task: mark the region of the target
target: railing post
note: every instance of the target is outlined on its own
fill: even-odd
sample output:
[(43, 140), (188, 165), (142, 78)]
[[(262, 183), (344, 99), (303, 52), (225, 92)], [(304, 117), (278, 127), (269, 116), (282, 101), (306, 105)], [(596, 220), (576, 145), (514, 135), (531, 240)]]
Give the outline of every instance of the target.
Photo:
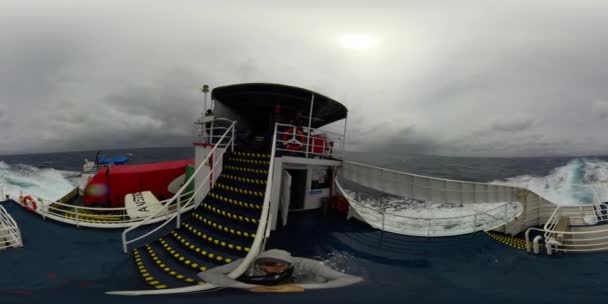
[(307, 135), (307, 143), (305, 147), (306, 150), (305, 153), (306, 158), (308, 158), (308, 152), (310, 149), (310, 136), (311, 132), (312, 116), (314, 106), (315, 98), (315, 94), (313, 93), (311, 97), (310, 108), (309, 113), (309, 117)]
[(526, 246), (526, 250), (529, 254), (531, 251), (531, 249), (529, 237), (530, 228), (528, 228), (525, 232), (524, 234), (525, 238)]
[(381, 212), (382, 223), (381, 228), (379, 244), (379, 246), (381, 246), (383, 242), (385, 227), (385, 213), (383, 212)]
[(213, 137), (214, 139), (213, 135), (214, 127), (214, 121), (211, 121), (210, 128), (210, 139), (209, 143), (211, 144), (215, 144), (213, 142)]
[(476, 229), (477, 225), (477, 214), (474, 214), (473, 229), (473, 233)]
[(78, 209), (78, 208), (73, 209), (75, 210), (77, 225), (78, 229), (80, 225), (79, 226), (80, 222), (80, 215)]
[(427, 237), (430, 237), (430, 225), (431, 227), (430, 223), (430, 219), (426, 219), (427, 225)]
[(127, 254), (128, 252), (126, 236), (127, 235), (123, 234), (121, 235), (123, 247), (123, 253)]
[(508, 219), (508, 204), (507, 202), (504, 206), (504, 222), (507, 223)]

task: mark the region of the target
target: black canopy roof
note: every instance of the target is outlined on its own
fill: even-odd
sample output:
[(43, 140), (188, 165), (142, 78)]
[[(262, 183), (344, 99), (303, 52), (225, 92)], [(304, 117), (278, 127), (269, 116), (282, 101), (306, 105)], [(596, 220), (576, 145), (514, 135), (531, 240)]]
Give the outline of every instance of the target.
[(307, 125), (310, 108), (311, 99), (314, 93), (313, 117), (311, 127), (316, 128), (346, 118), (348, 110), (344, 105), (324, 95), (306, 89), (279, 84), (261, 83), (246, 83), (219, 87), (212, 89), (211, 98), (226, 106), (243, 118), (252, 121), (267, 120), (268, 116), (273, 114), (278, 105), (280, 109), (280, 122), (285, 123), (293, 122), (300, 125)]

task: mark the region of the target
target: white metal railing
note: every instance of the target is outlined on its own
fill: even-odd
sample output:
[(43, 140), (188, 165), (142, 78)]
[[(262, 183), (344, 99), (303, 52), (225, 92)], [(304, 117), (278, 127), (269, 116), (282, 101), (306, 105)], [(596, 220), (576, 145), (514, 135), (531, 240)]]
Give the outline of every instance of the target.
[(433, 201), (451, 203), (499, 203), (511, 201), (516, 198), (517, 191), (527, 190), (515, 187), (502, 185), (445, 179), (413, 174), (379, 167), (350, 161), (343, 161), (342, 176), (345, 179), (382, 192), (387, 193), (401, 197), (415, 199), (423, 201)]
[[(516, 216), (495, 216), (500, 219), (509, 218), (513, 220), (501, 227), (497, 227), (500, 231), (514, 235), (521, 232), (530, 227), (543, 223), (550, 218), (557, 206), (530, 190), (512, 186), (445, 179), (413, 174), (344, 160), (341, 169), (341, 178), (378, 191), (400, 197), (413, 199), (428, 202), (437, 202), (455, 204), (498, 203), (520, 203), (522, 212)], [(476, 219), (473, 214), (469, 222), (476, 224)], [(375, 219), (381, 219), (381, 215), (377, 215)], [(515, 212), (509, 209), (509, 213)], [(492, 213), (498, 213), (495, 209)]]
[(279, 155), (291, 155), (299, 157), (312, 158), (337, 159), (342, 159), (344, 155), (344, 146), (345, 134), (341, 134), (305, 127), (301, 127), (293, 125), (277, 123), (275, 126), (275, 136), (273, 140)]
[(584, 226), (582, 230), (576, 231), (569, 230), (573, 227), (568, 227), (567, 230), (556, 230), (558, 229), (549, 230), (531, 227), (527, 229), (525, 236), (527, 249), (530, 253), (532, 246), (539, 246), (536, 240), (530, 240), (530, 233), (535, 230), (545, 236), (542, 240), (545, 244), (547, 252), (550, 255), (555, 252), (577, 252), (581, 253), (586, 252), (604, 251), (608, 250), (608, 225), (604, 225)]
[(277, 146), (276, 141), (278, 124), (276, 124), (272, 144), (270, 162), (268, 172), (264, 198), (261, 215), (256, 233), (256, 237), (250, 248), (250, 250), (240, 265), (227, 276), (235, 279), (242, 275), (246, 271), (257, 256), (264, 248), (266, 239), (270, 236), (270, 225), (271, 221), (270, 216), (271, 192), (273, 180), (274, 165), (274, 161), (276, 154)]
[(521, 208), (514, 204), (506, 202), (497, 204), (497, 206), (487, 210), (474, 210), (467, 214), (463, 214), (456, 216), (431, 216), (398, 214), (387, 210), (366, 205), (354, 198), (345, 191), (337, 180), (335, 184), (341, 195), (347, 199), (354, 210), (365, 222), (378, 229), (399, 234), (430, 237), (447, 236), (466, 234), (478, 231), (492, 230), (509, 222), (521, 213)]
[[(105, 207), (93, 207), (79, 206), (53, 201), (33, 196), (37, 204), (36, 212), (45, 219), (47, 218), (69, 224), (78, 226), (98, 228), (124, 228), (143, 221), (147, 218), (135, 217), (131, 218), (129, 215), (131, 210), (135, 211), (142, 206), (122, 207), (115, 207), (111, 208)], [(173, 209), (169, 208), (166, 212), (161, 212), (148, 221), (147, 224), (155, 223), (164, 219), (173, 213)], [(193, 190), (180, 195), (180, 200), (186, 200), (193, 194)], [(160, 201), (160, 206), (166, 206), (172, 198)]]
[(17, 224), (4, 207), (0, 205), (0, 250), (12, 247), (23, 247), (23, 243), (20, 230)]
[[(233, 121), (226, 118), (222, 118), (206, 117), (210, 119), (210, 120), (203, 122), (198, 123), (202, 125), (201, 130), (201, 134), (199, 134), (200, 140), (205, 143), (213, 144), (218, 143), (224, 134), (232, 125)], [(234, 133), (230, 136), (234, 137)], [(231, 130), (234, 132), (234, 128)]]
[[(603, 251), (608, 250), (608, 216), (608, 205), (600, 201), (598, 196), (593, 187), (585, 186), (590, 188), (593, 193), (593, 204), (570, 206), (558, 206), (553, 212), (542, 228), (528, 228), (525, 234), (526, 246), (529, 253), (534, 249), (534, 253), (538, 253), (539, 242), (544, 241), (547, 254), (551, 255), (555, 252), (586, 252)], [(540, 233), (543, 237), (536, 237), (530, 241), (530, 235), (533, 230)], [(567, 221), (560, 226), (560, 220)]]
[(86, 174), (95, 174), (102, 169), (110, 167), (110, 165), (109, 164), (105, 164), (97, 165), (99, 164), (95, 164), (88, 166), (85, 169), (83, 166), (83, 173)]
[[(234, 149), (234, 129), (236, 124), (235, 120), (224, 133), (205, 158), (196, 169), (192, 175), (168, 202), (161, 208), (142, 221), (124, 230), (122, 236), (123, 252), (128, 253), (128, 244), (141, 240), (151, 235), (167, 225), (176, 218), (176, 227), (179, 228), (181, 224), (181, 213), (197, 207), (201, 202), (196, 199), (199, 192), (207, 183), (212, 176), (222, 158), (223, 155), (228, 148)], [(143, 225), (144, 225), (163, 212), (167, 212), (170, 207), (174, 207), (173, 215), (169, 216), (164, 222), (153, 229), (137, 237), (127, 240), (127, 234)], [(192, 183), (200, 170), (208, 164), (213, 155), (215, 161), (212, 165), (210, 171), (202, 181), (200, 181), (199, 185), (187, 201), (183, 204), (181, 200), (183, 193), (190, 183)], [(224, 146), (224, 150), (220, 152), (220, 155), (214, 155), (216, 150), (220, 146)]]

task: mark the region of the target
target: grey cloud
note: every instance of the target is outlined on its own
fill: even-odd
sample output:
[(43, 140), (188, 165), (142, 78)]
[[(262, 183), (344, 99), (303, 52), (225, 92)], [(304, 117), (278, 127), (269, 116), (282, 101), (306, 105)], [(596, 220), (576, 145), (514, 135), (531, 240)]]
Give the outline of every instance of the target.
[[(37, 152), (134, 146), (187, 145), (192, 141), (193, 121), (200, 111), (202, 96), (197, 90), (203, 82), (215, 86), (246, 81), (283, 83), (312, 89), (342, 101), (349, 109), (349, 150), (392, 149), (407, 152), (473, 156), (511, 156), (601, 153), (608, 150), (604, 133), (608, 110), (608, 69), (608, 37), (604, 32), (608, 25), (608, 4), (600, 1), (515, 1), (494, 2), (467, 0), (456, 3), (410, 2), (352, 3), (347, 12), (339, 2), (267, 2), (267, 6), (245, 1), (206, 3), (195, 1), (145, 3), (145, 7), (129, 1), (30, 3), (26, 0), (2, 5), (0, 63), (0, 119), (2, 142), (0, 153)], [(374, 48), (363, 50), (343, 49), (339, 39), (350, 32), (367, 32), (379, 41)], [(30, 116), (29, 123), (20, 118), (23, 112)]]
[(506, 132), (518, 132), (530, 129), (532, 126), (534, 121), (532, 119), (522, 118), (506, 118), (499, 120), (492, 122), (492, 127), (494, 130)]
[(597, 115), (600, 119), (604, 119), (608, 118), (608, 101), (604, 100), (597, 100), (592, 103), (592, 109), (595, 115)]

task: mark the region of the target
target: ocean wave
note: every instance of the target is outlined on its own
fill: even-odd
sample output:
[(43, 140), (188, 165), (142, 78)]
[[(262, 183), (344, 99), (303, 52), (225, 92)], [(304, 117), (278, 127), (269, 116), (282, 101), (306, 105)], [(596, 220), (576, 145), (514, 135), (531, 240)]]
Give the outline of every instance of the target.
[(22, 192), (25, 194), (32, 195), (50, 200), (56, 200), (62, 197), (77, 186), (79, 173), (74, 171), (66, 171), (49, 168), (40, 168), (24, 164), (10, 164), (0, 161), (0, 187), (5, 195), (8, 194), (12, 197), (16, 197)]
[(552, 202), (561, 205), (567, 205), (590, 204), (594, 202), (594, 196), (592, 186), (595, 185), (608, 182), (608, 162), (603, 160), (586, 158), (578, 158), (570, 161), (565, 165), (554, 169), (546, 176), (541, 176), (523, 175), (491, 182), (494, 184), (506, 185), (529, 189)]

